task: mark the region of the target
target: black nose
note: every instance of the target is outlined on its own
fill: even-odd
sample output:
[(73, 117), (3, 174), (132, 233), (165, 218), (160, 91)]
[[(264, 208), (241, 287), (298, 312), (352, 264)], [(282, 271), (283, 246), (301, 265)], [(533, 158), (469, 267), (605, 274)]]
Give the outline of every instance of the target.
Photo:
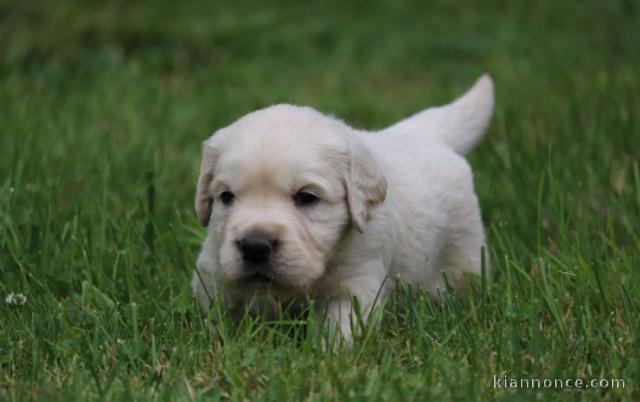
[(252, 263), (263, 263), (268, 261), (270, 254), (274, 251), (277, 244), (277, 240), (272, 238), (260, 235), (250, 235), (236, 242), (241, 252), (244, 261)]

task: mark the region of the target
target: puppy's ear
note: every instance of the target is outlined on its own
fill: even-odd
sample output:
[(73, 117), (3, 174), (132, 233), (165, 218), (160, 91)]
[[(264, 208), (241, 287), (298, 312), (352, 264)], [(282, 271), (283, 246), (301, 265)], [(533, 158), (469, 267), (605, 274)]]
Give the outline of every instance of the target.
[(208, 226), (211, 214), (213, 202), (213, 196), (210, 190), (210, 186), (213, 180), (213, 170), (218, 153), (217, 148), (212, 145), (211, 140), (206, 140), (203, 145), (202, 160), (199, 178), (197, 184), (195, 199), (195, 208), (199, 222), (204, 226)]
[(356, 137), (350, 137), (348, 141), (350, 158), (348, 171), (345, 177), (345, 185), (347, 192), (347, 201), (352, 222), (358, 231), (363, 232), (367, 223), (372, 217), (373, 211), (384, 202), (386, 196), (387, 186), (387, 182), (375, 158), (367, 148)]

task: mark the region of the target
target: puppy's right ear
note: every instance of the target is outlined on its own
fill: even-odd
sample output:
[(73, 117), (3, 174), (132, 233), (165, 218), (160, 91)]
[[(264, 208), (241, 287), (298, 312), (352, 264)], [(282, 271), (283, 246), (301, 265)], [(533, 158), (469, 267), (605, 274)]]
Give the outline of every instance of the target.
[(201, 167), (195, 197), (195, 208), (199, 222), (205, 227), (209, 225), (212, 210), (213, 200), (213, 195), (210, 190), (211, 183), (212, 183), (214, 174), (213, 171), (218, 154), (217, 149), (213, 145), (211, 139), (204, 142), (203, 146)]

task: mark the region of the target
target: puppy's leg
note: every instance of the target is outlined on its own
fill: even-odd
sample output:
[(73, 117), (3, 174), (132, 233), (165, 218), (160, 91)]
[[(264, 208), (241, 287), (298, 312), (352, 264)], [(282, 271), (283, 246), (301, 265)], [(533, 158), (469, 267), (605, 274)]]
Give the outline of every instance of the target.
[(373, 318), (375, 309), (381, 305), (389, 290), (389, 284), (385, 280), (386, 274), (381, 262), (370, 262), (356, 269), (350, 269), (350, 274), (339, 283), (339, 292), (322, 306), (325, 310), (318, 315), (319, 318), (326, 318), (325, 328), (332, 339), (333, 335), (340, 335), (345, 344), (351, 344), (355, 335), (364, 329), (361, 324), (379, 324), (368, 322)]
[(256, 297), (250, 297), (228, 290), (216, 285), (215, 281), (210, 274), (203, 270), (195, 270), (191, 283), (193, 294), (197, 298), (209, 324), (210, 333), (214, 336), (218, 334), (223, 317), (229, 317), (232, 323), (236, 323), (240, 322), (244, 315), (248, 313), (255, 317), (266, 312), (266, 317), (272, 317), (277, 309), (273, 303), (267, 303), (268, 300)]
[(199, 269), (195, 269), (192, 277), (191, 284), (191, 288), (194, 295), (197, 298), (200, 305), (203, 310), (208, 311), (211, 306), (216, 295), (216, 286), (211, 274), (207, 270)]
[[(482, 268), (482, 248), (486, 247), (484, 231), (476, 196), (472, 193), (458, 209), (455, 215), (457, 219), (452, 221), (445, 246), (443, 248), (439, 257), (441, 271), (431, 282), (429, 288), (432, 297), (437, 298), (446, 290), (445, 276), (448, 284), (455, 290), (464, 291), (467, 287), (464, 273), (480, 275)], [(485, 251), (485, 267), (488, 271), (490, 267), (488, 257)]]
[(191, 282), (191, 288), (194, 295), (197, 299), (203, 311), (207, 312), (211, 318), (211, 330), (215, 332), (218, 316), (218, 302), (222, 302), (225, 308), (229, 313), (232, 319), (236, 319), (240, 317), (244, 311), (244, 300), (240, 296), (220, 288), (217, 284), (212, 271), (214, 264), (211, 257), (211, 253), (203, 252), (199, 255), (197, 262), (197, 267), (194, 271)]

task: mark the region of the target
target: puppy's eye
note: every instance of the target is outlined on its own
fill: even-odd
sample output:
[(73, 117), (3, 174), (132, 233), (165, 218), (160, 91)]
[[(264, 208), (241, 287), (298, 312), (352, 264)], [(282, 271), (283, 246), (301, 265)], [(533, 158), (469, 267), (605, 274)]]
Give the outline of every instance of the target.
[(304, 191), (298, 191), (293, 197), (294, 203), (299, 207), (303, 207), (310, 206), (315, 204), (320, 200), (317, 196), (311, 193)]
[(225, 191), (221, 193), (219, 197), (222, 203), (226, 206), (230, 206), (233, 202), (235, 198), (235, 196), (232, 192), (228, 191)]

